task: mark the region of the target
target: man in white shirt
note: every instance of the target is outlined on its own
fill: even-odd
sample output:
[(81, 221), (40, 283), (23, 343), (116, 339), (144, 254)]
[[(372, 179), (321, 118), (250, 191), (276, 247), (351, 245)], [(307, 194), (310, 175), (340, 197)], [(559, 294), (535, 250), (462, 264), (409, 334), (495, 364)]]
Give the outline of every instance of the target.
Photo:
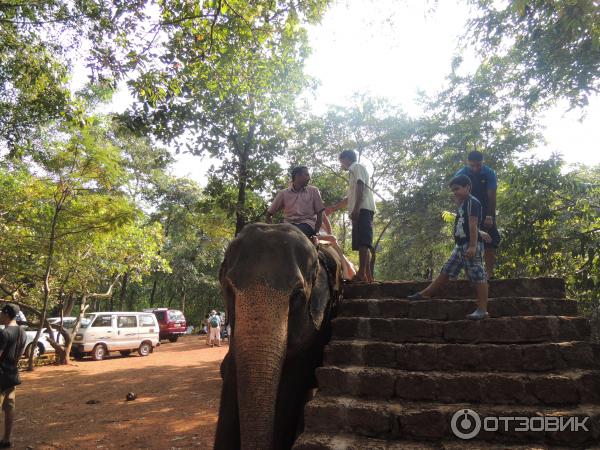
[(348, 195), (342, 200), (326, 210), (326, 214), (344, 207), (348, 209), (352, 223), (352, 250), (359, 250), (359, 270), (353, 280), (358, 281), (373, 282), (370, 266), (370, 260), (373, 238), (373, 220), (375, 205), (369, 175), (365, 167), (357, 162), (357, 157), (355, 151), (347, 150), (340, 153), (339, 160), (343, 169), (349, 171)]

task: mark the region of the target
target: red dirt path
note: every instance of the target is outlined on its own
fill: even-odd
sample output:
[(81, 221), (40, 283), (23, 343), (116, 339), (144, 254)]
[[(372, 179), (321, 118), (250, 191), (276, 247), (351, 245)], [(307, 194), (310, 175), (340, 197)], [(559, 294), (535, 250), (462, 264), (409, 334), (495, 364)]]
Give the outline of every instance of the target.
[[(174, 343), (165, 342), (148, 357), (131, 356), (122, 357), (117, 352), (106, 360), (98, 362), (90, 360), (76, 361), (70, 366), (49, 366), (37, 368), (33, 373), (22, 372), (22, 385), (17, 388), (16, 417), (12, 440), (16, 449), (103, 449), (122, 448), (167, 449), (212, 448), (217, 418), (221, 384), (219, 365), (227, 351), (227, 346), (211, 348), (206, 346), (204, 337), (187, 336)], [(139, 397), (134, 401), (125, 401), (126, 394), (132, 390)], [(99, 404), (85, 404), (89, 400), (100, 400)]]

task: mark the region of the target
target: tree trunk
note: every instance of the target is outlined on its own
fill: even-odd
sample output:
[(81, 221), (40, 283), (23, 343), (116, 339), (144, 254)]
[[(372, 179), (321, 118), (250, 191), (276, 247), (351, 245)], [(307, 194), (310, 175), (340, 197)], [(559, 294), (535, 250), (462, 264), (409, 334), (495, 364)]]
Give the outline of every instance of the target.
[(123, 280), (122, 279), (121, 288), (119, 294), (119, 311), (123, 311), (124, 304), (125, 300), (127, 286), (129, 275), (129, 271), (128, 271), (124, 273)]
[(76, 319), (71, 337), (68, 341), (65, 341), (65, 362), (59, 362), (62, 364), (68, 364), (68, 356), (70, 355), (74, 339), (79, 329), (82, 320), (89, 305), (87, 304), (88, 296), (84, 294), (81, 298), (80, 306), (80, 310), (77, 318)]
[(181, 310), (184, 315), (185, 315), (186, 299), (186, 295), (185, 290), (184, 290), (181, 302)]
[(384, 234), (393, 221), (390, 219), (381, 231), (375, 243), (371, 249), (370, 250), (371, 255), (370, 266), (371, 272), (373, 279), (375, 276), (375, 268), (377, 256), (377, 250), (379, 246), (381, 240)]
[(236, 226), (235, 235), (237, 236), (246, 223), (246, 213), (245, 209), (246, 195), (246, 190), (248, 182), (248, 163), (250, 154), (254, 141), (255, 125), (253, 124), (250, 128), (243, 144), (238, 140), (237, 135), (229, 136), (237, 152), (235, 152), (238, 156), (238, 196), (236, 206)]
[[(149, 302), (150, 306), (154, 306), (154, 299), (156, 291), (158, 279), (158, 273), (156, 272), (155, 271), (154, 276), (153, 285), (151, 293)], [(165, 225), (165, 231), (164, 235), (165, 239), (168, 237), (169, 233), (170, 225), (171, 221), (172, 211), (173, 210), (169, 209)], [(161, 250), (160, 249), (157, 253), (160, 257), (161, 253)]]
[(46, 321), (46, 317), (50, 292), (50, 276), (52, 267), (56, 237), (56, 230), (60, 213), (64, 203), (70, 192), (68, 187), (60, 182), (60, 195), (57, 199), (55, 196), (55, 206), (50, 229), (48, 250), (44, 276), (43, 291), (43, 306), (41, 311), (40, 324), (35, 336), (31, 344), (31, 349), (28, 362), (28, 370), (33, 372), (34, 366), (34, 349), (36, 349), (42, 329)]
[(74, 293), (70, 293), (67, 298), (64, 308), (63, 313), (65, 316), (69, 316), (72, 314), (72, 310), (76, 299)]
[(158, 273), (155, 272), (154, 274), (154, 278), (151, 292), (150, 296), (149, 303), (150, 306), (154, 306), (154, 299), (156, 291), (158, 279)]
[(128, 311), (132, 311), (134, 308), (134, 295), (135, 291), (134, 289), (130, 289), (130, 294), (127, 303), (127, 307)]
[(236, 224), (235, 235), (237, 236), (241, 231), (246, 224), (245, 211), (246, 192), (247, 182), (247, 158), (243, 153), (240, 159), (238, 175), (238, 194), (236, 206)]

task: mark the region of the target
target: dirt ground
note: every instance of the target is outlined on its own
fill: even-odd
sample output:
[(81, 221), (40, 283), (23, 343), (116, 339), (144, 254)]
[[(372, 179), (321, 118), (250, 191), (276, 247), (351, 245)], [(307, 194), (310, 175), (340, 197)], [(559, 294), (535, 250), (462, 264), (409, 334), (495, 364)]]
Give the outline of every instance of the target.
[[(22, 384), (17, 388), (16, 415), (12, 441), (17, 449), (103, 449), (122, 448), (167, 449), (212, 448), (217, 419), (221, 384), (219, 366), (228, 349), (226, 345), (212, 348), (205, 346), (205, 337), (187, 336), (174, 343), (165, 342), (147, 357), (134, 356), (122, 357), (116, 352), (106, 360), (97, 362), (91, 360), (75, 361), (69, 366), (51, 366), (39, 367), (32, 373), (22, 372)], [(126, 401), (127, 392), (135, 392), (138, 396), (135, 401)], [(90, 400), (98, 400), (97, 404), (86, 404)]]

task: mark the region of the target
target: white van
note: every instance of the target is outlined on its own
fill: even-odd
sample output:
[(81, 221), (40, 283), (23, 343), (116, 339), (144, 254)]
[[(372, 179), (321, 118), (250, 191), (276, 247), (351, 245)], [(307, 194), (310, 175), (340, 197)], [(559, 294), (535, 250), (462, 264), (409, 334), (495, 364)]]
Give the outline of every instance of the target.
[(159, 326), (154, 314), (139, 312), (96, 312), (84, 315), (86, 320), (82, 321), (81, 327), (75, 336), (72, 351), (74, 358), (81, 358), (86, 355), (90, 355), (95, 360), (102, 360), (112, 351), (119, 351), (121, 355), (126, 356), (136, 350), (140, 356), (146, 356), (153, 351), (154, 347), (159, 345)]

